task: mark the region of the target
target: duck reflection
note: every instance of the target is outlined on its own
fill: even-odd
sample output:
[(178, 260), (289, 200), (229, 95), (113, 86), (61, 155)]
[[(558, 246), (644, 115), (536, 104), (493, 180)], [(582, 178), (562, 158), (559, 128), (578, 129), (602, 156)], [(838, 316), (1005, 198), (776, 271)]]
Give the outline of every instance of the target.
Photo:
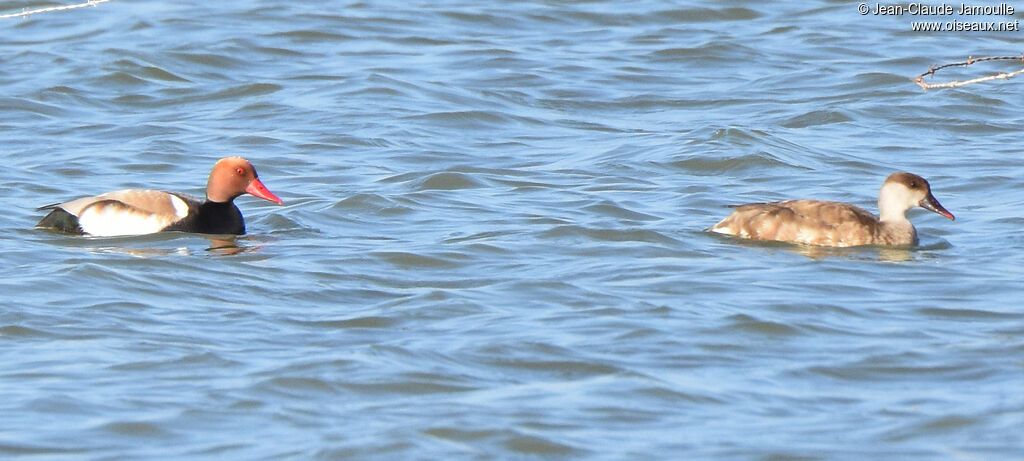
[[(174, 255), (192, 255), (197, 254), (197, 245), (185, 246), (180, 243), (183, 234), (171, 232), (145, 236), (108, 238), (104, 237), (90, 238), (74, 238), (62, 239), (56, 243), (63, 246), (78, 247), (91, 252), (102, 253), (123, 254), (141, 258), (164, 257)], [(262, 248), (262, 244), (251, 242), (248, 238), (231, 235), (201, 235), (189, 234), (201, 238), (208, 242), (203, 250), (207, 254), (222, 256), (229, 256), (256, 251)], [(170, 247), (161, 247), (160, 243), (175, 243)]]

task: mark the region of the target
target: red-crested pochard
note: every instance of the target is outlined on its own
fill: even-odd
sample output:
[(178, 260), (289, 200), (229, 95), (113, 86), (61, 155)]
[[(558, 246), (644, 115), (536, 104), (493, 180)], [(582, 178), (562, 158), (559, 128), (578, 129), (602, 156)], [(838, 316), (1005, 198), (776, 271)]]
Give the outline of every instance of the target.
[(878, 201), (879, 217), (855, 205), (837, 202), (806, 200), (792, 200), (769, 203), (758, 203), (735, 206), (732, 214), (706, 230), (754, 240), (769, 240), (830, 247), (846, 247), (864, 245), (904, 246), (916, 245), (918, 241), (916, 230), (904, 213), (916, 205), (952, 220), (956, 219), (932, 195), (929, 183), (922, 177), (907, 172), (898, 172), (890, 175), (880, 189)]
[(212, 169), (208, 180), (205, 202), (186, 194), (152, 190), (120, 190), (43, 207), (39, 210), (53, 210), (38, 223), (36, 227), (53, 228), (68, 233), (98, 236), (116, 236), (139, 235), (165, 231), (176, 231), (212, 234), (245, 234), (245, 227), (242, 215), (232, 200), (245, 193), (282, 205), (281, 200), (264, 186), (250, 162), (240, 157), (227, 157), (219, 160)]

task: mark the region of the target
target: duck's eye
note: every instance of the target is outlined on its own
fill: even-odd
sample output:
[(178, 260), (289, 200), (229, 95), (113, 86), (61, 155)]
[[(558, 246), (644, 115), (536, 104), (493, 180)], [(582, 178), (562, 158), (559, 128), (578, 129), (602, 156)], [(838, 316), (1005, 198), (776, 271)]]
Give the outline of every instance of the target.
[(239, 167), (237, 167), (236, 170), (235, 170), (238, 175), (244, 175), (245, 171), (243, 168)]
[(916, 181), (911, 181), (909, 185), (912, 188), (916, 188), (917, 186), (917, 185)]

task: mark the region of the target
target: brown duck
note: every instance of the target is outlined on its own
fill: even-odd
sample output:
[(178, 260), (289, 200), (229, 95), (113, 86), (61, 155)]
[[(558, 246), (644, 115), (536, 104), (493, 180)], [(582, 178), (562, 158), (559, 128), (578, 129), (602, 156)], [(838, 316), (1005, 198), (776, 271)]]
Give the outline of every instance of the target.
[(918, 241), (916, 230), (904, 213), (916, 205), (952, 220), (956, 219), (932, 195), (929, 183), (920, 176), (905, 172), (897, 172), (889, 176), (880, 189), (878, 201), (879, 218), (859, 207), (848, 203), (808, 200), (791, 200), (769, 203), (759, 203), (736, 206), (733, 214), (705, 230), (755, 240), (769, 240), (830, 247), (846, 247), (864, 245), (902, 246), (916, 245)]

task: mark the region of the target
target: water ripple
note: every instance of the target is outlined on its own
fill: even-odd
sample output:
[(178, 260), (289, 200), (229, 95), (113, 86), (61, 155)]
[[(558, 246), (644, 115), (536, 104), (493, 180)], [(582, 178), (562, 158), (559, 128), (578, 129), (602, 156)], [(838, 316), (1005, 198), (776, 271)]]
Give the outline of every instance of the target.
[[(1020, 458), (1021, 408), (1011, 398), (1022, 379), (1024, 320), (1015, 304), (1022, 276), (1020, 118), (1013, 79), (923, 94), (909, 79), (932, 64), (1017, 47), (1014, 34), (918, 34), (896, 18), (861, 17), (834, 4), (797, 2), (667, 5), (663, 2), (407, 3), (220, 2), (183, 4), (140, 0), (0, 21), (0, 133), (5, 141), (4, 196), (0, 325), (3, 385), (0, 455), (85, 459), (218, 458), (651, 458), (670, 453), (683, 458), (888, 458)], [(34, 229), (38, 206), (113, 189), (148, 187), (202, 195), (210, 164), (224, 155), (245, 155), (286, 206), (240, 196), (249, 235), (228, 239), (175, 233), (123, 238), (80, 238)], [(873, 210), (882, 179), (898, 169), (923, 174), (958, 221), (911, 211), (923, 242), (914, 249), (826, 249), (732, 239), (702, 232), (737, 203), (795, 198), (841, 199)]]

